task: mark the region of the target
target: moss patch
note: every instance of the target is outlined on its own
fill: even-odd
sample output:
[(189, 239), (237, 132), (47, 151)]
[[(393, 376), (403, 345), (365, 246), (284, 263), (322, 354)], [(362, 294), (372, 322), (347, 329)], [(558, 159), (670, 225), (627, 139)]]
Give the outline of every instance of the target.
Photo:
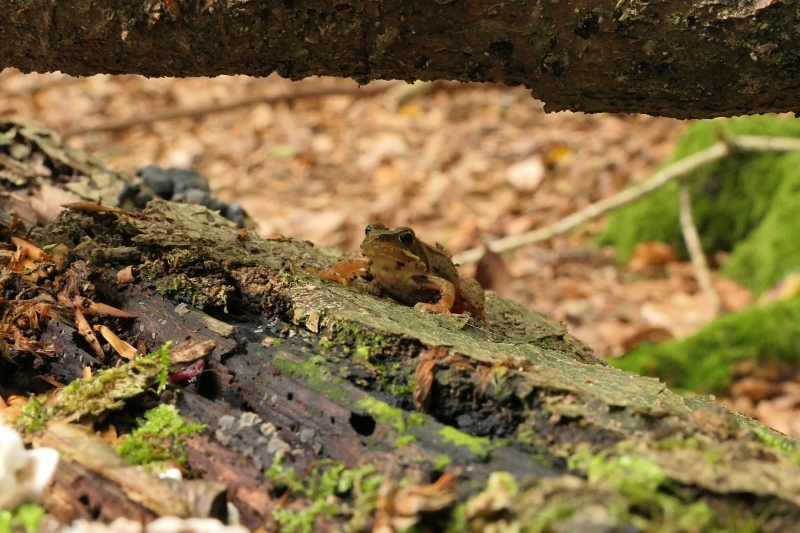
[(332, 375), (328, 369), (322, 364), (324, 360), (321, 356), (315, 356), (302, 363), (296, 361), (290, 354), (280, 352), (272, 359), (272, 364), (288, 377), (295, 379), (302, 378), (305, 384), (311, 389), (322, 394), (341, 405), (347, 402), (347, 392), (338, 385), (343, 381), (340, 377)]
[(442, 438), (444, 443), (451, 443), (457, 446), (462, 446), (467, 448), (474, 455), (483, 460), (487, 459), (490, 451), (499, 445), (487, 438), (483, 437), (476, 437), (462, 432), (452, 427), (448, 426), (440, 430), (439, 433)]
[[(287, 508), (276, 509), (273, 513), (273, 517), (280, 526), (281, 531), (288, 533), (298, 532), (311, 533), (314, 529), (316, 519), (320, 516), (336, 517), (341, 516), (349, 517), (343, 530), (349, 532), (361, 531), (366, 525), (375, 509), (382, 477), (373, 465), (364, 466), (357, 469), (347, 469), (344, 463), (328, 460), (316, 461), (310, 471), (299, 474), (292, 468), (282, 465), (282, 456), (280, 453), (266, 474), (274, 483), (276, 487), (286, 489), (292, 498), (301, 498), (309, 501), (310, 505), (298, 511)], [(343, 500), (349, 500), (351, 505), (342, 505)]]
[(75, 380), (65, 387), (57, 391), (49, 399), (42, 396), (32, 397), (14, 423), (18, 431), (31, 434), (44, 428), (47, 422), (57, 419), (69, 422), (78, 420), (86, 416), (96, 416), (109, 409), (120, 409), (124, 404), (124, 400), (141, 393), (149, 386), (159, 383), (159, 389), (163, 389), (168, 373), (169, 357), (168, 344), (163, 348), (149, 355), (138, 358), (133, 362), (113, 368), (99, 370), (95, 376)]
[[(800, 154), (794, 153), (738, 154), (699, 169), (691, 176), (692, 205), (694, 216), (705, 251), (735, 250), (725, 269), (726, 274), (758, 293), (778, 280), (787, 270), (800, 265), (800, 247), (791, 244), (800, 226), (800, 220), (793, 216), (800, 201), (791, 197), (800, 187), (800, 176), (794, 171), (800, 162)], [(616, 211), (609, 216), (608, 229), (598, 238), (601, 242), (613, 245), (624, 259), (629, 258), (638, 243), (653, 240), (669, 243), (683, 253), (684, 246), (678, 218), (677, 184), (671, 183), (646, 198)], [(717, 143), (718, 133), (800, 137), (800, 120), (767, 115), (695, 122), (682, 136), (667, 164), (674, 162)], [(738, 251), (737, 245), (747, 239), (746, 250)]]
[(180, 464), (186, 464), (186, 445), (184, 436), (201, 431), (208, 426), (201, 424), (191, 424), (181, 417), (177, 409), (171, 405), (163, 404), (145, 413), (144, 419), (139, 421), (139, 426), (135, 429), (118, 445), (117, 450), (121, 457), (131, 464), (138, 465), (144, 465), (156, 462), (174, 461)]
[(735, 362), (742, 360), (753, 360), (761, 363), (771, 360), (778, 360), (800, 365), (800, 299), (791, 299), (748, 309), (740, 313), (725, 315), (707, 325), (694, 335), (685, 339), (673, 340), (657, 345), (640, 346), (621, 358), (609, 360), (610, 364), (621, 369), (645, 375), (656, 376), (666, 381), (671, 387), (708, 394), (724, 394), (730, 386)]
[(35, 533), (39, 531), (39, 523), (46, 512), (44, 508), (35, 504), (26, 503), (21, 505), (13, 512), (8, 510), (0, 510), (0, 533), (9, 533), (16, 532)]

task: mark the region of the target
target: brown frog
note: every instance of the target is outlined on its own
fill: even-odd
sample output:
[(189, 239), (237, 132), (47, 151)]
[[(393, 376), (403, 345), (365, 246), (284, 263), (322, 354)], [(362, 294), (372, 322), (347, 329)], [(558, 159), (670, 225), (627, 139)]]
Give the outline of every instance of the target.
[(342, 260), (329, 270), (313, 270), (323, 277), (347, 285), (352, 285), (355, 278), (371, 276), (383, 290), (402, 303), (414, 306), (418, 311), (445, 314), (458, 313), (468, 311), (484, 320), (485, 292), (476, 280), (468, 277), (460, 277), (454, 264), (441, 245), (432, 246), (418, 239), (411, 228), (405, 227), (390, 230), (381, 222), (373, 222), (366, 227), (361, 249), (366, 258)]

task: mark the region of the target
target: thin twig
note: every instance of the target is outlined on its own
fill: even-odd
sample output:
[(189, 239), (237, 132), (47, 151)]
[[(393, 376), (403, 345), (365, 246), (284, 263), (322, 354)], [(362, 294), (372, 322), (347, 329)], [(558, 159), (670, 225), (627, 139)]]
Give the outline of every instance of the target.
[[(500, 253), (538, 242), (544, 241), (567, 232), (610, 211), (639, 199), (653, 192), (672, 180), (689, 174), (701, 166), (721, 159), (734, 152), (743, 151), (787, 151), (800, 150), (800, 139), (794, 138), (750, 136), (732, 136), (707, 148), (684, 158), (655, 173), (648, 179), (623, 190), (615, 195), (592, 204), (546, 227), (492, 241), (486, 245), (493, 252)], [(485, 247), (478, 247), (456, 254), (452, 259), (459, 264), (466, 264), (478, 261), (484, 252)]]
[(714, 317), (720, 312), (720, 298), (713, 286), (710, 272), (698, 231), (693, 219), (690, 192), (685, 179), (679, 179), (678, 187), (679, 218), (684, 238), (695, 273), (698, 284), (700, 288), (712, 304)]
[(296, 90), (275, 95), (262, 95), (224, 103), (162, 112), (149, 116), (128, 118), (87, 127), (78, 127), (64, 132), (63, 137), (73, 137), (91, 133), (117, 131), (161, 121), (173, 120), (183, 118), (195, 118), (214, 113), (226, 112), (240, 108), (261, 104), (273, 105), (279, 103), (288, 103), (303, 99), (307, 99), (335, 95), (350, 95), (362, 97), (368, 97), (382, 93), (403, 82), (385, 82), (362, 87), (338, 87), (301, 90)]

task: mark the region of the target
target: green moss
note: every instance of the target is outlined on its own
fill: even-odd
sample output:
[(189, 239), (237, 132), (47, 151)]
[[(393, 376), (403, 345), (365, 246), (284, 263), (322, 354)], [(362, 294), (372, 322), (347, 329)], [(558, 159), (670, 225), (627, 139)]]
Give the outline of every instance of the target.
[(78, 420), (87, 415), (97, 416), (107, 410), (121, 408), (124, 404), (124, 400), (141, 393), (155, 382), (159, 383), (159, 388), (166, 383), (169, 361), (168, 344), (152, 354), (138, 358), (134, 361), (117, 367), (100, 370), (93, 377), (77, 379), (58, 391), (51, 398), (32, 397), (14, 422), (17, 429), (21, 432), (31, 434), (44, 428), (48, 421), (63, 418)]
[(770, 447), (775, 448), (793, 455), (796, 457), (798, 452), (796, 441), (792, 441), (788, 439), (783, 438), (779, 435), (771, 433), (761, 427), (755, 426), (750, 428), (760, 441)]
[[(796, 193), (800, 188), (800, 178), (794, 170), (800, 162), (800, 153), (752, 153), (735, 155), (697, 170), (691, 177), (693, 213), (706, 252), (735, 250), (724, 272), (757, 293), (776, 281), (789, 269), (800, 264), (800, 247), (792, 246), (796, 226), (800, 229), (800, 220), (793, 216), (800, 201)], [(602, 242), (614, 245), (624, 259), (629, 259), (637, 243), (654, 240), (669, 243), (677, 250), (683, 251), (683, 240), (678, 219), (677, 184), (671, 183), (642, 200), (617, 210), (610, 215), (607, 230), (598, 238)], [(720, 120), (698, 121), (691, 125), (678, 141), (674, 152), (667, 163), (674, 162), (717, 143), (718, 133), (800, 137), (800, 120), (767, 115)], [(735, 247), (746, 238), (749, 244), (740, 252)]]
[(355, 406), (358, 409), (367, 412), (377, 421), (382, 424), (387, 425), (392, 427), (402, 434), (406, 429), (406, 423), (401, 409), (391, 407), (387, 404), (371, 397), (367, 397), (358, 401)]
[[(315, 462), (310, 470), (300, 475), (292, 468), (284, 467), (282, 463), (282, 454), (278, 454), (276, 460), (266, 473), (278, 488), (286, 488), (293, 498), (300, 498), (310, 501), (309, 505), (300, 510), (284, 508), (273, 510), (273, 517), (280, 526), (281, 532), (292, 533), (298, 531), (305, 533), (312, 533), (316, 519), (321, 516), (336, 517), (349, 516), (343, 531), (353, 532), (362, 530), (374, 512), (382, 477), (373, 465), (368, 465), (355, 469), (347, 469), (344, 464), (336, 461), (326, 460)], [(345, 506), (339, 502), (348, 498), (353, 505)]]
[(135, 465), (144, 465), (156, 462), (176, 461), (180, 464), (186, 464), (186, 445), (184, 436), (201, 431), (208, 426), (188, 423), (173, 405), (162, 404), (144, 414), (144, 420), (139, 420), (139, 426), (135, 429), (118, 445), (117, 450), (120, 456), (128, 462)]
[(398, 437), (394, 439), (394, 446), (397, 448), (403, 447), (417, 440), (416, 436), (412, 435), (404, 435)]
[(707, 394), (724, 394), (731, 384), (733, 368), (738, 360), (751, 360), (764, 363), (772, 359), (797, 364), (800, 360), (800, 299), (790, 299), (748, 309), (738, 313), (725, 315), (707, 325), (694, 335), (684, 339), (670, 341), (657, 345), (640, 346), (621, 358), (607, 360), (612, 365), (621, 369), (645, 375), (657, 376), (667, 382), (670, 387)]
[(443, 443), (451, 443), (457, 446), (462, 446), (468, 448), (471, 453), (483, 460), (487, 459), (489, 454), (498, 445), (487, 438), (483, 437), (477, 437), (469, 435), (449, 426), (447, 426), (439, 431), (439, 435), (443, 438)]
[(452, 461), (450, 457), (444, 454), (440, 454), (435, 457), (434, 462), (434, 469), (440, 471), (447, 467)]
[(664, 492), (660, 490), (670, 485), (668, 478), (657, 464), (640, 457), (625, 454), (615, 457), (610, 457), (604, 452), (590, 458), (587, 471), (589, 484), (596, 486), (610, 486), (627, 499), (624, 504), (618, 503), (609, 507), (618, 522), (624, 523), (630, 520), (633, 513), (646, 515), (652, 521), (649, 525), (640, 517), (636, 517), (644, 527), (639, 529), (648, 530), (655, 524), (659, 524), (659, 531), (706, 531), (713, 528), (717, 520), (717, 514), (704, 502), (685, 502), (676, 496)]
[(342, 381), (340, 377), (332, 375), (328, 369), (323, 365), (324, 359), (319, 356), (315, 356), (302, 363), (295, 361), (290, 354), (283, 353), (277, 353), (271, 363), (279, 369), (281, 373), (293, 379), (301, 379), (311, 389), (324, 395), (330, 399), (340, 404), (345, 404), (347, 400), (347, 392), (341, 385)]
[(165, 390), (169, 377), (169, 368), (170, 360), (169, 349), (173, 341), (167, 341), (164, 345), (150, 355), (159, 362), (159, 368), (157, 378), (158, 385), (156, 390), (159, 394)]
[(780, 184), (766, 214), (756, 228), (749, 234), (745, 240), (736, 246), (722, 269), (723, 274), (741, 283), (756, 294), (760, 294), (776, 283), (789, 272), (800, 268), (800, 247), (797, 236), (800, 232), (800, 219), (797, 215), (800, 210), (800, 173), (796, 172), (800, 164), (800, 153), (795, 152), (778, 158), (769, 170), (770, 175), (780, 176)]
[(15, 511), (5, 510), (0, 510), (0, 533), (9, 533), (21, 531), (28, 533), (37, 533), (39, 530), (39, 523), (47, 511), (39, 505), (28, 503), (20, 505)]
[(618, 491), (628, 496), (651, 494), (666, 482), (667, 478), (661, 468), (654, 463), (645, 459), (630, 455), (624, 455), (614, 458), (608, 458), (606, 453), (601, 453), (589, 459), (588, 470), (588, 479), (590, 483), (604, 482), (611, 485)]
[(386, 338), (383, 335), (369, 329), (363, 329), (350, 322), (341, 322), (336, 324), (332, 332), (332, 343), (343, 347), (349, 351), (350, 347), (353, 347), (354, 353), (357, 358), (365, 360), (380, 355), (389, 345)]

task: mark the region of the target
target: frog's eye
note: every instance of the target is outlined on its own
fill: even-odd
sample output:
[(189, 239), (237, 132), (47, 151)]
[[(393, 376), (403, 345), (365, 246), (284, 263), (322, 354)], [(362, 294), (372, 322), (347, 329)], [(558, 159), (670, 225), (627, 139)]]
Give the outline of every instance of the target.
[(413, 231), (409, 229), (402, 232), (398, 234), (398, 239), (401, 244), (405, 246), (409, 246), (413, 243), (415, 239), (415, 235)]

